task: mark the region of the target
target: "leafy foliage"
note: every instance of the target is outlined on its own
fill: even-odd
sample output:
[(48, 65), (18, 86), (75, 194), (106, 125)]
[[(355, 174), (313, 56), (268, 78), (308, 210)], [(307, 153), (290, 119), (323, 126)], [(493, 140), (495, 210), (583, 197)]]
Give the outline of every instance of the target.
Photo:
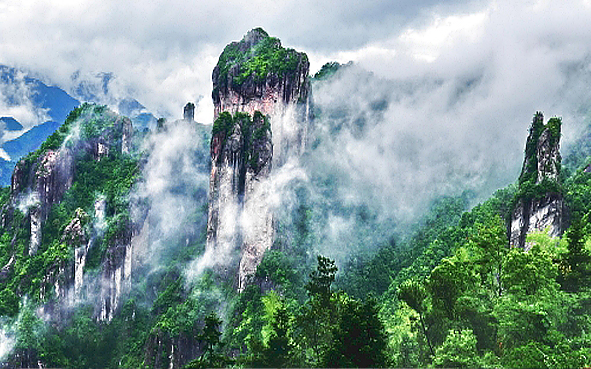
[(524, 167), (519, 178), (519, 187), (515, 197), (514, 203), (520, 201), (528, 201), (532, 199), (538, 199), (550, 193), (562, 193), (562, 184), (560, 180), (561, 159), (559, 155), (556, 165), (559, 172), (558, 180), (552, 179), (547, 177), (539, 178), (538, 157), (539, 144), (541, 136), (546, 132), (548, 136), (547, 140), (549, 147), (555, 147), (560, 140), (562, 120), (556, 117), (550, 119), (547, 124), (543, 124), (543, 116), (540, 111), (535, 113), (529, 135), (526, 143)]
[[(301, 63), (307, 61), (307, 56), (303, 53), (299, 53), (292, 49), (286, 49), (282, 47), (279, 39), (270, 36), (263, 30), (259, 28), (251, 30), (239, 43), (235, 42), (227, 45), (220, 56), (216, 67), (219, 72), (219, 84), (218, 89), (225, 90), (228, 86), (229, 81), (234, 88), (238, 88), (249, 79), (259, 84), (272, 74), (282, 77), (295, 71)], [(253, 43), (253, 37), (257, 40)], [(213, 94), (216, 95), (215, 89)]]
[[(93, 235), (96, 241), (89, 251), (86, 268), (91, 277), (98, 275), (108, 249), (130, 233), (129, 193), (139, 175), (141, 158), (112, 150), (98, 162), (89, 153), (74, 156), (75, 179), (61, 202), (50, 209), (37, 255), (28, 256), (27, 215), (16, 208), (0, 231), (0, 259), (5, 267), (0, 276), (0, 314), (18, 329), (14, 366), (36, 366), (38, 361), (54, 367), (167, 367), (179, 364), (189, 368), (220, 367), (337, 367), (586, 367), (591, 356), (591, 240), (591, 174), (581, 167), (562, 183), (537, 178), (536, 145), (542, 134), (548, 134), (551, 141), (560, 138), (561, 120), (553, 117), (545, 126), (536, 114), (526, 149), (526, 167), (517, 185), (497, 192), (490, 199), (466, 211), (473, 200), (469, 194), (436, 201), (423, 221), (404, 238), (394, 236), (378, 245), (375, 253), (352, 257), (340, 273), (334, 260), (311, 252), (318, 241), (313, 233), (323, 210), (354, 212), (360, 221), (373, 224), (371, 210), (330, 204), (320, 210), (311, 202), (301, 201), (288, 214), (293, 222), (294, 234), (281, 233), (273, 249), (267, 251), (251, 283), (240, 295), (219, 272), (206, 272), (198, 282), (184, 279), (184, 264), (202, 251), (205, 237), (179, 245), (167, 245), (169, 252), (158, 269), (134, 274), (134, 287), (111, 322), (97, 322), (93, 304), (81, 304), (58, 323), (45, 324), (35, 310), (42, 302), (55, 303), (55, 292), (46, 276), (72, 261), (74, 248), (61, 238), (67, 225), (82, 213), (90, 214), (82, 223), (83, 231), (91, 234), (95, 200), (104, 199), (107, 205), (103, 230)], [(516, 199), (530, 199), (543, 193), (563, 191), (570, 211), (569, 228), (561, 241), (541, 232), (529, 235), (530, 251), (507, 247), (507, 224)], [(264, 36), (245, 54), (239, 43), (228, 46), (217, 65), (224, 74), (236, 67), (234, 83), (258, 80), (269, 74), (289, 73), (296, 60), (261, 29), (256, 31)], [(37, 151), (20, 163), (30, 173), (44, 152), (76, 143), (70, 141), (76, 132), (85, 142), (107, 134), (117, 143), (120, 134), (112, 132), (118, 119), (104, 108), (86, 104), (72, 112), (65, 124)], [(259, 111), (253, 115), (221, 113), (211, 131), (225, 142), (238, 127), (243, 134), (246, 163), (254, 169), (258, 159), (250, 150), (258, 141), (270, 138), (270, 123)], [(6, 209), (10, 201), (10, 188), (0, 189), (0, 205)], [(338, 67), (328, 64), (317, 78), (328, 78)], [(325, 195), (332, 193), (331, 178), (326, 177)], [(297, 193), (298, 200), (310, 195), (303, 190)]]

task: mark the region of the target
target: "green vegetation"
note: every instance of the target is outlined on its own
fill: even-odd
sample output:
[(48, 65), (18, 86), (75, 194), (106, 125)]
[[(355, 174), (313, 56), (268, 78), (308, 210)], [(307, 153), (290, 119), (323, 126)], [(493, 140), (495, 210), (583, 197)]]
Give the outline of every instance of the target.
[[(297, 70), (298, 66), (307, 61), (307, 56), (303, 53), (299, 53), (292, 49), (286, 49), (282, 47), (279, 39), (269, 36), (263, 29), (258, 28), (251, 31), (239, 42), (235, 42), (226, 46), (219, 59), (217, 65), (219, 72), (218, 89), (225, 90), (228, 86), (228, 76), (231, 75), (230, 82), (234, 88), (238, 88), (248, 79), (252, 79), (255, 83), (259, 83), (265, 80), (269, 75), (273, 74), (282, 77)], [(250, 38), (258, 36), (262, 38), (253, 44), (250, 44)], [(234, 68), (238, 69), (234, 73)]]
[(217, 134), (222, 134), (225, 138), (229, 137), (232, 133), (234, 129), (234, 118), (231, 113), (224, 111), (218, 117), (213, 123), (212, 132), (212, 136), (219, 135)]
[[(505, 224), (488, 201), (485, 205), (484, 213), (484, 218), (466, 229), (468, 237), (457, 243), (452, 255), (445, 258), (425, 276), (415, 274), (402, 283), (393, 282), (392, 287), (398, 286), (396, 294), (385, 293), (382, 311), (390, 337), (390, 344), (394, 351), (395, 366), (478, 367), (580, 367), (591, 348), (591, 342), (573, 332), (572, 324), (576, 324), (578, 333), (589, 328), (588, 323), (583, 323), (589, 316), (580, 309), (580, 304), (588, 300), (589, 285), (585, 284), (585, 293), (569, 293), (570, 284), (559, 284), (571, 271), (561, 265), (574, 256), (578, 270), (587, 272), (591, 266), (585, 252), (581, 253), (580, 243), (567, 257), (562, 248), (557, 248), (554, 241), (542, 233), (527, 238), (536, 245), (528, 252), (516, 248), (508, 250)], [(539, 360), (535, 359), (536, 355), (522, 356), (528, 352), (541, 352)]]
[[(296, 298), (278, 295), (275, 291), (264, 292), (259, 286), (251, 285), (239, 297), (238, 303), (234, 307), (232, 315), (239, 317), (232, 321), (224, 339), (226, 350), (233, 351), (237, 350), (243, 354), (237, 358), (237, 363), (249, 367), (301, 367), (305, 366), (378, 367), (386, 366), (388, 362), (386, 355), (387, 337), (382, 321), (378, 314), (379, 306), (377, 300), (371, 296), (364, 300), (354, 299), (342, 291), (334, 291), (332, 286), (337, 270), (334, 261), (318, 255), (316, 268), (312, 271), (306, 284), (307, 297)], [(293, 275), (287, 263), (277, 269), (277, 276)], [(259, 270), (258, 275), (265, 274)]]
[[(245, 172), (248, 168), (256, 172), (260, 171), (259, 156), (259, 151), (261, 148), (266, 150), (266, 146), (264, 142), (271, 139), (271, 127), (269, 119), (259, 111), (255, 111), (252, 117), (247, 113), (241, 112), (236, 112), (233, 116), (228, 112), (222, 112), (214, 122), (212, 129), (212, 137), (217, 137), (220, 141), (220, 151), (224, 150), (226, 142), (233, 133), (237, 130), (242, 134), (238, 137), (243, 163), (247, 165), (240, 169)], [(223, 159), (221, 155), (217, 159), (219, 160)]]
[[(38, 313), (44, 304), (47, 314), (59, 304), (55, 283), (62, 270), (71, 270), (75, 246), (62, 237), (68, 225), (77, 218), (85, 236), (94, 238), (86, 260), (86, 278), (100, 278), (101, 266), (119, 242), (131, 233), (130, 192), (140, 177), (142, 158), (138, 153), (124, 154), (116, 148), (120, 141), (119, 118), (104, 107), (86, 104), (73, 111), (66, 122), (41, 148), (20, 163), (27, 172), (36, 168), (47, 149), (72, 148), (74, 177), (62, 200), (51, 207), (43, 227), (41, 243), (35, 255), (28, 255), (30, 232), (27, 214), (16, 208), (9, 212), (10, 188), (0, 189), (0, 208), (4, 209), (0, 238), (0, 296), (0, 312), (6, 325), (14, 327), (16, 342), (10, 365), (22, 367), (36, 366), (39, 360), (48, 367), (77, 367), (169, 368), (171, 363), (184, 368), (229, 367), (407, 367), (574, 368), (590, 366), (591, 349), (591, 173), (584, 172), (591, 159), (558, 180), (538, 179), (536, 152), (539, 139), (546, 131), (551, 145), (560, 137), (560, 119), (552, 118), (545, 126), (536, 113), (526, 148), (526, 167), (516, 186), (500, 190), (483, 203), (469, 208), (474, 199), (469, 193), (435, 200), (423, 219), (405, 235), (381, 239), (371, 253), (364, 243), (375, 239), (379, 222), (369, 206), (340, 204), (331, 199), (338, 176), (325, 172), (311, 179), (319, 195), (304, 186), (295, 188), (296, 205), (277, 216), (277, 237), (272, 249), (267, 251), (245, 291), (237, 293), (227, 270), (209, 270), (196, 280), (188, 280), (184, 272), (189, 262), (203, 252), (207, 231), (167, 243), (157, 266), (142, 266), (132, 272), (132, 289), (122, 298), (117, 315), (109, 322), (98, 321), (94, 298), (101, 291), (88, 291), (89, 298), (56, 319), (45, 322)], [(508, 247), (507, 226), (515, 199), (533, 199), (541, 192), (561, 192), (569, 209), (568, 229), (562, 239), (553, 239), (544, 232), (528, 234), (529, 251)], [(239, 129), (244, 169), (258, 170), (260, 148), (267, 147), (272, 132), (268, 118), (259, 112), (231, 114), (223, 112), (214, 123), (211, 136), (220, 138), (222, 151), (231, 135)], [(347, 215), (356, 225), (352, 249), (360, 251), (339, 263), (317, 254), (318, 228), (326, 226), (327, 214)], [(75, 150), (98, 138), (108, 138), (109, 153), (98, 160), (87, 150)], [(105, 200), (105, 220), (99, 232), (94, 206), (98, 199)], [(190, 222), (206, 219), (207, 208), (198, 208)], [(326, 77), (334, 66), (328, 65), (323, 73)]]
[(118, 116), (105, 106), (87, 103), (83, 104), (71, 111), (63, 124), (51, 135), (47, 139), (38, 150), (30, 153), (17, 164), (24, 174), (21, 181), (21, 186), (26, 186), (29, 180), (29, 176), (32, 168), (36, 170), (40, 159), (47, 151), (56, 151), (61, 148), (64, 144), (70, 147), (80, 142), (80, 139), (85, 140), (105, 135), (108, 131), (112, 131), (116, 135), (111, 139), (116, 142), (121, 140), (121, 131), (113, 129)]
[(353, 65), (352, 61), (345, 64), (341, 64), (337, 62), (328, 62), (323, 65), (319, 71), (314, 74), (313, 79), (315, 81), (321, 81), (326, 80), (334, 76), (337, 72), (343, 68), (349, 67)]
[[(559, 141), (561, 133), (561, 127), (562, 123), (561, 118), (552, 118), (544, 125), (543, 120), (543, 116), (541, 112), (537, 112), (534, 117), (528, 138), (526, 143), (525, 156), (525, 164), (519, 179), (519, 188), (516, 194), (515, 202), (522, 200), (528, 201), (532, 199), (537, 199), (551, 193), (557, 194), (562, 193), (562, 187), (560, 179), (560, 168), (561, 170), (560, 155), (557, 163), (548, 163), (556, 165), (558, 172), (558, 180), (551, 179), (547, 177), (539, 178), (538, 167), (538, 147), (540, 138), (544, 132), (548, 132), (547, 143), (550, 147), (554, 147)], [(545, 168), (547, 172), (553, 168)]]

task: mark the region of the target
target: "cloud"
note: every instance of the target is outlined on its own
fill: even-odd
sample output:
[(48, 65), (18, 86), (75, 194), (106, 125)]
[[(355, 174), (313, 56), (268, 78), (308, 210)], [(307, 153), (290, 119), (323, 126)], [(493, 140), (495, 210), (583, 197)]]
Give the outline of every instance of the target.
[(0, 360), (6, 359), (7, 355), (11, 353), (16, 343), (15, 339), (8, 329), (2, 325), (0, 328)]
[[(199, 126), (194, 122), (181, 120), (166, 123), (166, 129), (149, 136), (143, 148), (148, 160), (143, 167), (142, 180), (134, 190), (132, 196), (134, 207), (132, 214), (134, 222), (144, 226), (138, 238), (137, 249), (133, 251), (140, 256), (140, 261), (152, 268), (157, 268), (161, 263), (162, 258), (170, 254), (171, 250), (181, 250), (195, 243), (205, 227), (207, 219), (202, 210), (207, 202), (207, 191), (209, 184), (209, 173), (208, 168), (209, 150), (208, 143), (203, 132), (204, 128)], [(146, 215), (144, 205), (149, 207)]]
[[(360, 50), (332, 54), (342, 61), (356, 60), (355, 66), (342, 69), (333, 79), (314, 86), (314, 99), (318, 115), (312, 135), (312, 149), (305, 161), (312, 203), (327, 210), (326, 216), (315, 229), (318, 248), (338, 260), (349, 255), (357, 248), (363, 249), (387, 240), (389, 235), (408, 228), (427, 208), (431, 201), (442, 195), (459, 195), (467, 189), (476, 195), (476, 201), (484, 200), (496, 190), (516, 181), (522, 164), (525, 141), (533, 114), (540, 109), (548, 117), (563, 116), (563, 153), (567, 152), (578, 133), (588, 122), (591, 97), (591, 39), (587, 19), (590, 9), (583, 4), (566, 7), (560, 3), (540, 2), (527, 5), (495, 2), (486, 9), (473, 13), (443, 17), (434, 16), (432, 22), (422, 27), (409, 28), (388, 40), (374, 43)], [(376, 229), (367, 229), (367, 213)], [(330, 198), (323, 194), (329, 189)]]
[[(389, 83), (393, 86), (413, 86), (412, 100), (396, 100), (394, 104), (390, 103), (384, 117), (389, 123), (389, 129), (429, 143), (423, 150), (433, 151), (431, 163), (440, 162), (440, 152), (459, 153), (447, 164), (460, 170), (468, 168), (483, 160), (491, 161), (491, 151), (499, 158), (496, 167), (506, 169), (505, 178), (516, 177), (527, 129), (534, 111), (541, 110), (548, 116), (563, 116), (563, 146), (568, 146), (577, 135), (588, 116), (591, 91), (587, 86), (591, 75), (591, 29), (587, 21), (591, 13), (589, 6), (583, 2), (541, 2), (519, 3), (496, 1), (483, 10), (473, 13), (443, 17), (435, 15), (430, 23), (420, 28), (408, 28), (390, 39), (376, 42), (362, 49), (332, 54), (337, 59), (343, 61), (354, 60), (362, 67), (372, 72), (383, 81), (372, 80), (367, 84), (375, 84), (374, 91), (359, 81), (354, 83), (362, 86), (360, 91), (346, 87), (338, 87), (333, 101), (324, 102), (337, 104), (345, 98), (370, 101), (381, 92), (389, 102), (394, 97), (383, 85)], [(382, 131), (376, 138), (392, 137)], [(398, 142), (399, 147), (405, 147), (405, 142)]]
[(374, 0), (361, 3), (349, 0), (336, 6), (331, 2), (293, 0), (278, 2), (256, 0), (245, 2), (234, 0), (215, 2), (201, 1), (189, 4), (179, 0), (130, 2), (87, 0), (82, 1), (6, 0), (0, 4), (0, 31), (3, 36), (0, 42), (0, 63), (22, 68), (44, 78), (44, 82), (56, 84), (69, 90), (72, 86), (71, 76), (77, 72), (87, 75), (111, 71), (116, 77), (114, 94), (131, 94), (156, 114), (172, 118), (179, 117), (180, 108), (188, 101), (201, 101), (195, 113), (198, 121), (211, 122), (213, 108), (211, 102), (211, 73), (219, 55), (227, 43), (240, 39), (250, 29), (261, 25), (271, 34), (280, 37), (286, 45), (313, 52), (363, 49), (368, 43), (395, 35), (405, 25), (432, 9), (437, 8), (439, 13), (446, 14), (464, 5), (472, 7), (479, 1), (452, 1), (443, 7), (436, 1), (400, 1)]
[[(27, 83), (24, 73), (6, 68), (0, 66), (0, 117), (9, 116), (14, 118), (22, 124), (26, 130), (49, 119), (47, 113), (47, 109), (37, 108), (33, 100), (35, 92), (32, 90), (31, 85)], [(18, 135), (10, 132), (1, 132), (5, 135), (4, 139), (11, 139)]]

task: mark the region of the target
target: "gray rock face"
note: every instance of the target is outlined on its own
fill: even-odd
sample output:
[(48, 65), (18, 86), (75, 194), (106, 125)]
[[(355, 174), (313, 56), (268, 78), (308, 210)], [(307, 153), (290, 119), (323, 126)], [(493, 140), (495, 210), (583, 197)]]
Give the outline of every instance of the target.
[[(257, 110), (266, 115), (273, 115), (277, 109), (282, 110), (287, 105), (295, 103), (307, 103), (310, 87), (308, 79), (309, 67), (308, 59), (305, 53), (299, 53), (291, 49), (284, 49), (278, 39), (269, 36), (264, 30), (257, 28), (248, 32), (240, 42), (233, 42), (226, 47), (214, 69), (212, 76), (213, 83), (214, 121), (223, 110), (231, 113), (246, 112), (252, 115)], [(279, 54), (284, 57), (285, 63), (259, 71), (255, 70), (246, 75), (249, 71), (250, 61), (257, 57), (262, 58), (270, 58)], [(262, 77), (258, 72), (266, 72)]]
[(511, 223), (511, 236), (510, 234), (511, 245), (521, 247), (527, 250), (531, 247), (526, 241), (526, 237), (530, 232), (549, 230), (549, 235), (553, 237), (559, 237), (562, 233), (563, 208), (564, 204), (562, 196), (558, 194), (552, 193), (540, 199), (525, 201), (519, 201), (513, 213)]
[(62, 307), (71, 305), (79, 302), (82, 287), (84, 266), (87, 250), (88, 252), (88, 238), (84, 226), (88, 220), (88, 215), (80, 207), (76, 212), (74, 219), (66, 226), (60, 240), (62, 243), (75, 250), (75, 256), (74, 260), (66, 259), (57, 261), (50, 266), (42, 281), (40, 288), (40, 297), (43, 301), (51, 292), (57, 298), (49, 303), (44, 307), (44, 311), (51, 314), (54, 319), (60, 319), (63, 311)]
[(72, 153), (68, 148), (57, 151), (49, 150), (42, 155), (34, 165), (27, 166), (22, 159), (15, 167), (11, 182), (12, 202), (14, 206), (20, 205), (29, 215), (31, 236), (29, 247), (29, 255), (34, 255), (37, 251), (41, 241), (41, 227), (46, 220), (52, 205), (60, 202), (67, 190), (71, 187), (73, 179), (73, 160)]
[(561, 161), (561, 156), (559, 150), (559, 141), (553, 142), (551, 130), (547, 127), (542, 133), (538, 141), (536, 154), (538, 161), (537, 170), (538, 174), (537, 183), (541, 183), (543, 179), (545, 179), (557, 182), (559, 179), (559, 168)]
[(89, 218), (88, 214), (83, 209), (79, 208), (76, 211), (76, 216), (65, 228), (61, 241), (65, 243), (75, 251), (74, 266), (74, 291), (75, 299), (79, 299), (83, 283), (84, 268), (89, 245), (89, 240), (84, 227)]
[(238, 289), (242, 290), (245, 286), (247, 276), (253, 273), (261, 259), (264, 251), (271, 247), (273, 240), (273, 218), (267, 202), (269, 187), (268, 179), (272, 166), (273, 148), (269, 122), (262, 114), (257, 112), (252, 119), (247, 115), (238, 115), (233, 124), (233, 131), (229, 137), (224, 137), (225, 133), (214, 135), (211, 148), (212, 160), (207, 237), (208, 248), (219, 250), (229, 256), (235, 248), (241, 248), (241, 259), (239, 265)]
[[(11, 198), (9, 208), (20, 208), (27, 216), (31, 232), (28, 254), (33, 256), (41, 245), (43, 224), (47, 221), (52, 205), (60, 203), (66, 192), (72, 185), (76, 169), (74, 158), (83, 155), (91, 155), (94, 160), (100, 161), (112, 151), (126, 153), (130, 151), (133, 128), (129, 119), (122, 117), (115, 117), (112, 125), (102, 131), (101, 134), (83, 139), (77, 138), (58, 149), (44, 151), (35, 162), (23, 160), (16, 164), (11, 183)], [(78, 209), (72, 221), (66, 226), (60, 242), (74, 249), (74, 260), (64, 260), (50, 266), (41, 284), (40, 296), (42, 300), (53, 294), (59, 302), (65, 306), (79, 300), (82, 294), (86, 256), (91, 246), (90, 240), (84, 228), (88, 216), (82, 209)], [(103, 267), (103, 282), (101, 286), (100, 299), (96, 304), (100, 306), (99, 319), (111, 320), (130, 275), (131, 237), (125, 234), (118, 236), (114, 246), (107, 250), (108, 258)], [(60, 311), (55, 303), (47, 307), (53, 316), (59, 317)], [(3, 208), (2, 221), (6, 222), (13, 210)], [(98, 207), (104, 212), (105, 203)], [(110, 111), (104, 114), (115, 114)], [(95, 215), (100, 216), (100, 211)]]
[[(207, 239), (207, 250), (230, 259), (235, 250), (239, 250), (237, 289), (242, 291), (267, 250), (272, 246), (274, 238), (273, 215), (269, 202), (273, 172), (282, 166), (290, 155), (300, 155), (305, 146), (308, 119), (310, 83), (308, 79), (309, 63), (305, 54), (282, 48), (279, 40), (269, 37), (261, 28), (250, 31), (240, 42), (235, 42), (227, 46), (213, 72), (214, 121), (220, 118), (234, 120), (225, 128), (213, 133), (211, 144), (212, 167), (211, 171)], [(274, 52), (283, 55), (286, 62), (285, 66), (270, 66), (263, 76), (249, 64), (253, 58), (270, 57)], [(252, 121), (237, 119), (235, 113), (247, 113), (252, 117)]]
[(185, 105), (183, 113), (184, 119), (184, 120), (193, 121), (194, 121), (194, 115), (195, 105), (192, 103), (190, 102)]
[(99, 319), (105, 321), (111, 321), (120, 303), (122, 294), (131, 288), (131, 266), (132, 252), (131, 231), (128, 227), (122, 234), (118, 235), (114, 245), (107, 250), (107, 255), (103, 267), (103, 272), (100, 302), (100, 311), (98, 315)]
[(563, 224), (564, 202), (559, 181), (561, 157), (559, 151), (560, 128), (561, 122), (559, 118), (553, 118), (544, 126), (542, 113), (537, 113), (534, 117), (526, 145), (526, 154), (521, 174), (517, 202), (511, 218), (510, 229), (510, 245), (527, 249), (531, 246), (526, 243), (526, 237), (529, 232), (548, 230), (551, 237), (559, 237), (563, 230)]

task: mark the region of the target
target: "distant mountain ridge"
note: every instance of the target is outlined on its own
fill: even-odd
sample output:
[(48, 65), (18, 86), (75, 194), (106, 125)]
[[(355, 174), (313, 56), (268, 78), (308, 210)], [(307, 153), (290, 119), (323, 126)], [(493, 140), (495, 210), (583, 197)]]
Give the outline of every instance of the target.
[[(10, 185), (11, 174), (17, 161), (27, 154), (39, 148), (46, 139), (61, 126), (70, 112), (84, 101), (94, 102), (105, 98), (109, 93), (109, 81), (113, 78), (113, 74), (105, 73), (97, 75), (101, 79), (97, 84), (92, 81), (75, 79), (78, 83), (70, 94), (60, 87), (48, 85), (36, 78), (31, 77), (16, 68), (0, 64), (0, 94), (0, 98), (3, 97), (7, 106), (19, 106), (22, 102), (23, 96), (17, 94), (23, 92), (11, 87), (18, 83), (23, 84), (25, 88), (27, 101), (39, 116), (47, 116), (47, 120), (27, 129), (14, 117), (0, 110), (0, 138), (6, 130), (12, 133), (0, 145), (3, 152), (0, 158), (0, 186)], [(117, 109), (121, 115), (127, 116), (131, 119), (134, 128), (140, 130), (153, 130), (156, 126), (157, 118), (135, 99), (128, 97), (121, 99), (115, 100), (113, 108)]]
[(4, 123), (5, 127), (4, 128), (9, 131), (18, 131), (23, 129), (23, 126), (17, 120), (12, 117), (2, 117), (1, 119), (0, 117), (0, 121)]
[(53, 121), (48, 121), (30, 129), (19, 137), (13, 140), (8, 141), (3, 144), (2, 147), (7, 154), (15, 161), (32, 151), (36, 150), (53, 132), (59, 128), (61, 124)]

